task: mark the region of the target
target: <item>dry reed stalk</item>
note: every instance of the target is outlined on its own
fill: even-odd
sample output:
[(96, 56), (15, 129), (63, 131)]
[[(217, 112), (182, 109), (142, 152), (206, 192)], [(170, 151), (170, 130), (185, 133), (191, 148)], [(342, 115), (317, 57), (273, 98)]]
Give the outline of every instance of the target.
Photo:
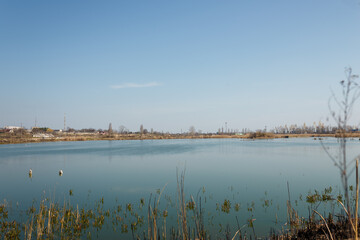
[(331, 232), (326, 221), (322, 215), (318, 212), (316, 210), (312, 210), (319, 215), (325, 224), (326, 227), (329, 233), (331, 240), (334, 240)]
[(60, 236), (62, 236), (63, 226), (65, 218), (66, 210), (66, 203), (64, 202), (63, 216), (62, 217), (60, 221), (61, 225), (60, 226)]
[(47, 233), (48, 237), (50, 237), (51, 231), (51, 203), (49, 208), (48, 215), (48, 220)]
[(192, 195), (191, 197), (192, 202), (193, 200), (194, 206), (194, 217), (195, 225), (198, 235), (198, 239), (202, 239), (201, 235), (200, 224), (201, 219), (199, 219), (200, 217), (197, 210), (197, 205)]
[(327, 240), (330, 240), (324, 229), (323, 228), (321, 229), (325, 236)]
[(187, 220), (186, 213), (185, 197), (184, 188), (184, 180), (185, 170), (184, 170), (181, 175), (180, 177), (180, 181), (179, 183), (178, 170), (177, 173), (177, 181), (178, 201), (180, 211), (179, 209), (178, 213), (179, 222), (180, 224), (179, 229), (181, 232), (182, 238), (183, 240), (187, 240), (188, 238)]
[(166, 234), (167, 236), (166, 231), (166, 217), (164, 217), (164, 221), (163, 232), (163, 236), (164, 240), (166, 240)]
[(157, 213), (155, 214), (154, 215), (154, 211), (158, 211), (157, 210), (155, 207), (155, 201), (154, 203), (154, 210), (151, 209), (151, 206), (150, 208), (152, 213), (152, 217), (153, 225), (152, 223), (153, 229), (153, 240), (157, 240), (157, 226), (156, 217)]
[(287, 201), (287, 214), (288, 222), (290, 225), (291, 228), (291, 224), (292, 220), (291, 217), (290, 206), (289, 201)]
[(234, 240), (236, 236), (240, 231), (239, 229), (238, 232), (237, 230), (235, 234), (232, 239), (233, 240)]
[(150, 220), (151, 216), (151, 196), (153, 195), (150, 195), (148, 207), (148, 239), (151, 240), (151, 236), (152, 224)]
[(29, 230), (26, 235), (26, 229), (25, 231), (25, 235), (27, 240), (31, 240), (32, 236), (33, 226), (34, 215), (33, 215), (30, 223)]
[(355, 232), (355, 228), (353, 223), (350, 217), (350, 215), (343, 203), (339, 200), (337, 200), (342, 206), (345, 212), (349, 218), (349, 221), (351, 225), (353, 231)]
[(80, 223), (79, 222), (79, 216), (80, 218), (79, 214), (78, 203), (77, 205), (77, 211), (76, 220), (76, 224)]
[(290, 191), (289, 187), (289, 183), (287, 180), (288, 199), (287, 202), (287, 211), (288, 221), (290, 225), (290, 229), (292, 233), (293, 231), (293, 221), (292, 217), (293, 217), (291, 204)]
[[(159, 197), (157, 201), (156, 200), (155, 198), (154, 203), (154, 207), (152, 210), (151, 205), (151, 194), (150, 196), (148, 208), (148, 237), (150, 240), (152, 239), (157, 240), (158, 236), (157, 221), (158, 212), (159, 212), (158, 208), (160, 201), (161, 196), (167, 184), (166, 183), (159, 194)], [(166, 220), (164, 219), (165, 238), (166, 240)]]
[(44, 208), (40, 203), (40, 208), (37, 220), (37, 239), (41, 239), (43, 234), (43, 208)]
[(236, 220), (238, 228), (239, 234), (239, 240), (243, 240), (242, 239), (241, 229), (239, 223), (238, 218), (236, 215)]
[(355, 212), (355, 240), (358, 240), (358, 209), (359, 193), (359, 184), (358, 167), (359, 161), (357, 157), (356, 162), (356, 195)]
[(199, 198), (198, 194), (199, 196), (200, 189), (199, 191), (196, 198), (198, 201), (199, 205), (196, 203), (193, 197), (194, 196), (190, 196), (194, 206), (193, 210), (194, 216), (194, 220), (196, 229), (195, 229), (197, 233), (197, 239), (201, 240), (206, 239), (206, 236), (203, 221), (201, 201), (201, 197)]
[(151, 240), (151, 231), (152, 227), (151, 229), (150, 215), (150, 208), (149, 206), (148, 213), (148, 239)]

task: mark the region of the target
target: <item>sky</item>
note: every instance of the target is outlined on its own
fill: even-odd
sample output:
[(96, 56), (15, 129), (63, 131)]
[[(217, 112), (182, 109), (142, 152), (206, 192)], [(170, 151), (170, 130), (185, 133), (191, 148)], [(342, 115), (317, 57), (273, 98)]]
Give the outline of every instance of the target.
[[(66, 115), (66, 126), (78, 129), (86, 128), (107, 129), (111, 122), (114, 130), (123, 125), (131, 131), (138, 131), (142, 123), (144, 128), (167, 132), (186, 132), (192, 126), (204, 132), (215, 132), (226, 124), (229, 129), (267, 129), (286, 124), (312, 124), (319, 121), (325, 122), (329, 114), (328, 101), (332, 91), (337, 94), (339, 89), (339, 82), (345, 78), (344, 69), (350, 66), (355, 74), (360, 74), (360, 0), (199, 0), (165, 1), (159, 0), (117, 1), (66, 0), (62, 1), (34, 0), (0, 0), (0, 128), (9, 125), (31, 127), (35, 125), (57, 129), (64, 128), (64, 115)], [(359, 106), (355, 106), (351, 124), (360, 124), (360, 112), (355, 111)]]

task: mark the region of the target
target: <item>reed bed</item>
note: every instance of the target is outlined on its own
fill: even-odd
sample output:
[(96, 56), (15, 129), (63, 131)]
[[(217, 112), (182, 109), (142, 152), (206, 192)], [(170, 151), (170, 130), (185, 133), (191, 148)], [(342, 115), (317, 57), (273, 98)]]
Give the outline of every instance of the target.
[[(277, 229), (271, 229), (268, 235), (258, 235), (256, 231), (256, 218), (254, 214), (255, 202), (247, 205), (248, 220), (244, 222), (238, 219), (240, 204), (226, 199), (216, 204), (216, 208), (218, 212), (229, 217), (232, 224), (222, 223), (220, 229), (216, 235), (212, 229), (217, 226), (208, 224), (204, 216), (209, 216), (203, 206), (206, 201), (205, 190), (201, 188), (195, 196), (187, 195), (185, 189), (185, 172), (181, 172), (177, 177), (177, 186), (176, 201), (172, 201), (169, 196), (164, 195), (165, 186), (154, 195), (150, 195), (148, 201), (142, 198), (136, 203), (119, 204), (109, 209), (104, 208), (104, 197), (96, 201), (93, 207), (81, 207), (70, 203), (70, 199), (62, 204), (56, 203), (45, 197), (37, 204), (33, 204), (25, 213), (25, 221), (16, 221), (16, 216), (11, 216), (10, 212), (11, 207), (6, 201), (0, 205), (0, 239), (104, 239), (104, 232), (112, 232), (121, 239), (165, 240), (214, 239), (246, 240), (251, 239), (334, 239), (357, 239), (359, 226), (358, 217), (358, 181), (356, 181), (356, 187), (351, 189), (353, 197), (350, 204), (354, 206), (351, 214), (345, 206), (342, 195), (334, 194), (333, 188), (326, 188), (323, 192), (316, 191), (309, 193), (304, 200), (309, 208), (309, 215), (305, 217), (300, 215), (296, 209), (298, 204), (290, 200), (290, 188), (288, 187), (289, 196), (286, 205), (287, 218), (285, 222), (279, 223)], [(323, 204), (331, 204), (336, 211), (330, 212), (326, 215), (318, 209)], [(272, 207), (272, 201), (264, 197), (262, 206), (265, 210)], [(175, 221), (167, 221), (170, 213), (176, 213)], [(356, 174), (358, 180), (358, 162), (356, 163)], [(168, 208), (174, 207), (175, 211)]]

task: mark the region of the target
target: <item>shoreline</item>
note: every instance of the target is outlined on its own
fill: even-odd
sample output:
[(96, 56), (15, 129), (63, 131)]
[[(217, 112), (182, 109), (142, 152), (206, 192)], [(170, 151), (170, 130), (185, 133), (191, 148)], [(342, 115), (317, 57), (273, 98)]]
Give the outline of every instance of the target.
[[(10, 134), (0, 134), (0, 145), (7, 144), (39, 143), (42, 142), (57, 142), (80, 141), (101, 141), (105, 140), (109, 141), (118, 140), (116, 141), (127, 140), (152, 140), (175, 139), (226, 139), (230, 138), (235, 139), (247, 139), (251, 140), (260, 139), (292, 138), (314, 138), (337, 137), (341, 137), (336, 134), (285, 134), (261, 133), (263, 134), (249, 133), (244, 135), (222, 134), (194, 134), (196, 135), (179, 134), (114, 134), (110, 136), (108, 135), (91, 134), (75, 133), (67, 133), (65, 134), (57, 135), (53, 137), (45, 137), (41, 138), (37, 137), (33, 137), (32, 135), (21, 136)], [(347, 133), (346, 136), (348, 138), (360, 138), (360, 133)]]

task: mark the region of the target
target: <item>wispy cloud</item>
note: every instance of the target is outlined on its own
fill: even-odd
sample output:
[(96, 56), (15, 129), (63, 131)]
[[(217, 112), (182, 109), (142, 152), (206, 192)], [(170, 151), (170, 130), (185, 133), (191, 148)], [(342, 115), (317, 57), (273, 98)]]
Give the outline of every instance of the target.
[(125, 84), (115, 85), (111, 86), (111, 88), (115, 89), (132, 88), (145, 88), (149, 87), (160, 86), (160, 84), (156, 82), (151, 82), (149, 83), (140, 84), (136, 83), (123, 83)]

